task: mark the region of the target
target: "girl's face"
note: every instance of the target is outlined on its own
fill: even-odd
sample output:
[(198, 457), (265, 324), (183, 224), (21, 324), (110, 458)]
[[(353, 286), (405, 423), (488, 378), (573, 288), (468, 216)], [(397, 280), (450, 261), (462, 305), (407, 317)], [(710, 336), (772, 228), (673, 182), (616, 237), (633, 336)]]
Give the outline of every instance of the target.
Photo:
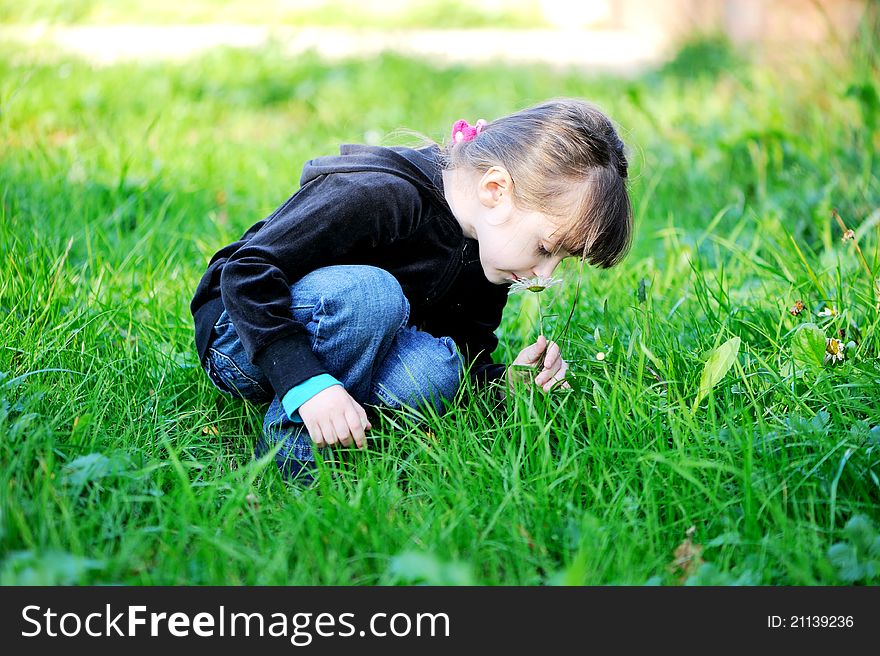
[(492, 166), (483, 174), (469, 170), (448, 170), (443, 173), (446, 198), (465, 235), (478, 241), (481, 264), (486, 278), (494, 284), (503, 284), (537, 276), (551, 276), (560, 262), (571, 254), (557, 249), (556, 241), (559, 225), (542, 213), (522, 210), (516, 207), (512, 199), (512, 178), (502, 166)]
[(571, 255), (557, 249), (554, 233), (558, 233), (558, 226), (543, 214), (536, 212), (524, 212), (511, 207), (504, 221), (481, 221), (475, 225), (482, 268), (487, 279), (494, 284), (505, 284), (520, 278), (530, 278), (536, 276), (551, 276), (561, 261)]

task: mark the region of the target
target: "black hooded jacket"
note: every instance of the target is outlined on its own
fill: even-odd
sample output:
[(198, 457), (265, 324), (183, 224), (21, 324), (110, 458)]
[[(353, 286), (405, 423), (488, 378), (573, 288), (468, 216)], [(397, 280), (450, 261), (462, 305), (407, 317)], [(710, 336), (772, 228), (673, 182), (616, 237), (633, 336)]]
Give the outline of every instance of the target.
[(214, 325), (225, 307), (252, 362), (265, 373), (279, 398), (307, 379), (327, 371), (312, 352), (305, 327), (293, 319), (290, 309), (290, 285), (317, 268), (342, 264), (372, 265), (388, 271), (398, 280), (411, 306), (410, 323), (433, 335), (453, 338), (471, 368), (471, 375), (478, 384), (502, 376), (505, 366), (492, 363), (491, 355), (498, 343), (493, 331), (499, 326), (509, 286), (489, 283), (481, 268), (477, 241), (466, 237), (444, 198), (438, 146), (419, 149), (343, 145), (338, 156), (319, 157), (305, 163), (298, 191), (270, 216), (249, 228), (241, 239), (221, 249), (212, 258), (191, 302), (199, 360), (203, 362)]

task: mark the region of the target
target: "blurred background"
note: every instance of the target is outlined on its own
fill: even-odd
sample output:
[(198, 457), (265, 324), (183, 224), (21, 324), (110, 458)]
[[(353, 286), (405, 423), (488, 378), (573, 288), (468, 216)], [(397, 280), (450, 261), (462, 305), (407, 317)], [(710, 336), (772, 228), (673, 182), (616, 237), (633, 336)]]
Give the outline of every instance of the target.
[[(477, 4), (454, 0), (123, 0), (0, 0), (0, 23), (6, 24), (0, 36), (30, 43), (53, 44), (103, 63), (138, 57), (181, 58), (221, 45), (255, 47), (276, 39), (292, 54), (312, 49), (327, 57), (363, 56), (389, 50), (428, 57), (442, 62), (499, 60), (544, 62), (559, 65), (576, 64), (592, 70), (635, 73), (672, 55), (676, 47), (696, 34), (722, 35), (734, 44), (777, 57), (853, 38), (866, 0), (606, 0), (483, 0)], [(481, 36), (460, 34), (460, 30), (481, 30)]]

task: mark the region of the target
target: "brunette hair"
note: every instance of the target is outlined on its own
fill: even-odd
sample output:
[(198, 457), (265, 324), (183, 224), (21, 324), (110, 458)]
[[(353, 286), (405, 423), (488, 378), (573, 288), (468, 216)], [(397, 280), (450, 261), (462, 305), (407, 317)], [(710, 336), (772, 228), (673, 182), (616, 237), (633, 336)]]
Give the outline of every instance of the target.
[(472, 140), (448, 143), (441, 151), (443, 167), (449, 169), (470, 167), (482, 172), (493, 166), (503, 166), (513, 178), (513, 198), (516, 206), (526, 211), (537, 211), (560, 221), (560, 236), (556, 246), (574, 255), (579, 254), (592, 265), (607, 268), (621, 262), (630, 245), (632, 236), (632, 209), (626, 185), (628, 164), (622, 142), (609, 118), (595, 106), (579, 99), (560, 97), (489, 122)]

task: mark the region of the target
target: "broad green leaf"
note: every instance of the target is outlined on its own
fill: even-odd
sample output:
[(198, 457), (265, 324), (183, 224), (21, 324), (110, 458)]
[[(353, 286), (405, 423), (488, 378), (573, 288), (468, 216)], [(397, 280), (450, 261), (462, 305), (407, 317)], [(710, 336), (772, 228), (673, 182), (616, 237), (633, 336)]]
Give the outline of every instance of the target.
[(705, 364), (701, 377), (699, 389), (692, 411), (696, 411), (700, 403), (708, 394), (724, 377), (733, 365), (739, 350), (741, 342), (740, 337), (733, 337), (710, 353)]
[(822, 366), (824, 360), (826, 341), (824, 333), (815, 323), (805, 323), (799, 327), (793, 336), (791, 350), (796, 369), (800, 370)]
[(0, 565), (0, 586), (39, 586), (74, 585), (84, 582), (90, 571), (103, 570), (106, 566), (105, 561), (88, 558), (56, 550), (49, 550), (44, 552), (28, 551), (17, 551), (9, 553)]
[(406, 551), (395, 556), (391, 560), (389, 570), (394, 580), (409, 583), (423, 583), (428, 585), (459, 586), (467, 586), (474, 585), (474, 578), (469, 564), (457, 561), (451, 562), (440, 561), (435, 555), (410, 551)]
[(848, 540), (860, 551), (880, 558), (880, 551), (876, 551), (875, 544), (877, 544), (878, 534), (869, 517), (862, 515), (855, 515), (848, 520), (844, 528), (844, 532)]
[(112, 454), (109, 458), (100, 453), (91, 453), (79, 457), (63, 466), (64, 481), (74, 486), (82, 486), (90, 482), (96, 481), (109, 476), (113, 476), (125, 471), (129, 462), (124, 455), (117, 453)]

